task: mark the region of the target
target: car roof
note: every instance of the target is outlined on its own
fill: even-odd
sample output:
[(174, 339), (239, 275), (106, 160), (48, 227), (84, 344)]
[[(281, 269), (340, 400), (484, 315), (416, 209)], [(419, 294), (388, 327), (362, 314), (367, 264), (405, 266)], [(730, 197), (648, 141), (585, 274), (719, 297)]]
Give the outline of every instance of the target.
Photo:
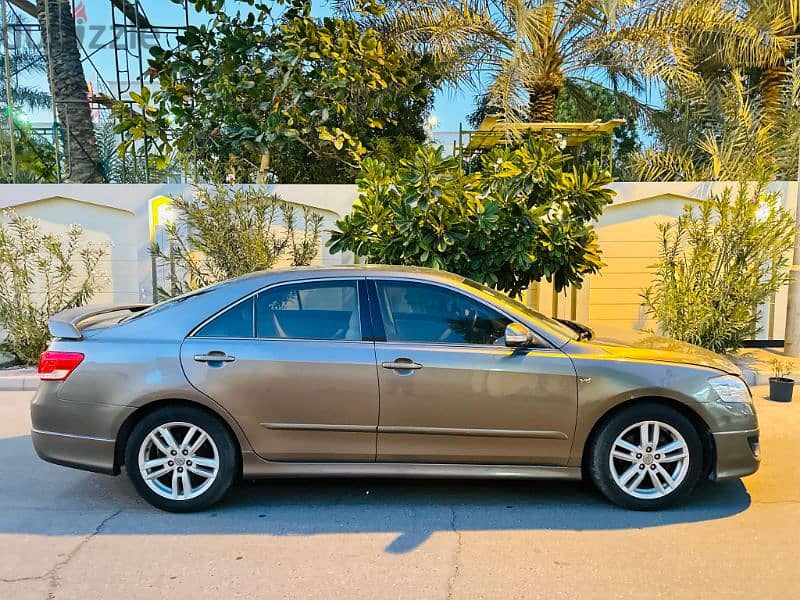
[(448, 272), (424, 267), (389, 265), (359, 264), (313, 266), (278, 268), (255, 272), (230, 280), (224, 283), (255, 279), (274, 280), (325, 277), (338, 277), (350, 275), (357, 276), (414, 276), (425, 279), (457, 281), (463, 281), (464, 277)]

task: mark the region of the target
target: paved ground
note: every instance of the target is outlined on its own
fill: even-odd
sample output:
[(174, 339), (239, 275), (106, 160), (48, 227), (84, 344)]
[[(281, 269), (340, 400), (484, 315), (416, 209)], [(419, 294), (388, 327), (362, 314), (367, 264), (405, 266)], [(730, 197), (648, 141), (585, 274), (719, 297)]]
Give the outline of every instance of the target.
[(688, 506), (656, 514), (627, 512), (608, 505), (581, 483), (462, 481), (290, 480), (241, 485), (219, 508), (205, 514), (173, 515), (157, 512), (138, 500), (125, 477), (112, 478), (48, 465), (36, 458), (29, 439), (28, 392), (0, 392), (0, 599), (189, 598), (402, 598), (432, 600), (450, 598), (790, 598), (800, 593), (800, 469), (797, 450), (800, 439), (800, 401), (784, 406), (763, 400), (766, 388), (757, 388), (765, 462), (760, 473), (744, 481), (702, 485)]
[(783, 354), (783, 348), (743, 348), (728, 356), (733, 361), (742, 368), (745, 379), (752, 385), (768, 385), (768, 379), (775, 374), (777, 365), (789, 376), (800, 382), (800, 357), (788, 357)]

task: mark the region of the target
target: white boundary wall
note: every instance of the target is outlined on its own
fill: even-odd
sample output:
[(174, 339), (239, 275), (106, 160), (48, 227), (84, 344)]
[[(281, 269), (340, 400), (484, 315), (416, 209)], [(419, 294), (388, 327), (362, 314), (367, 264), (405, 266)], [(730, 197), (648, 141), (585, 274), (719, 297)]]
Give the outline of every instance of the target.
[[(151, 296), (151, 261), (149, 253), (150, 205), (154, 198), (192, 193), (192, 186), (184, 185), (0, 185), (0, 209), (13, 208), (19, 213), (40, 219), (46, 231), (62, 231), (73, 222), (82, 225), (91, 241), (111, 243), (110, 253), (103, 266), (109, 283), (94, 300), (98, 302), (150, 301)], [(591, 277), (576, 294), (575, 314), (581, 320), (595, 324), (628, 327), (638, 327), (652, 325), (644, 317), (639, 291), (651, 280), (648, 267), (656, 261), (658, 236), (655, 224), (678, 217), (685, 203), (702, 201), (732, 184), (721, 182), (622, 183), (612, 184), (617, 193), (613, 204), (607, 208), (597, 224), (606, 267), (600, 275)], [(266, 188), (288, 201), (313, 207), (319, 210), (325, 218), (324, 229), (330, 228), (336, 219), (348, 213), (358, 193), (355, 185), (273, 185)], [(772, 327), (774, 338), (782, 339), (786, 309), (786, 289), (777, 295)], [(798, 186), (795, 182), (774, 182), (769, 189), (780, 193), (786, 207), (794, 213)], [(539, 288), (539, 309), (550, 313), (552, 291), (546, 283)], [(321, 264), (338, 264), (352, 261), (352, 256), (344, 255), (331, 256), (324, 247), (320, 257)], [(559, 314), (570, 317), (572, 294), (567, 293), (559, 297)], [(769, 317), (764, 310), (761, 337), (766, 337), (769, 327)]]

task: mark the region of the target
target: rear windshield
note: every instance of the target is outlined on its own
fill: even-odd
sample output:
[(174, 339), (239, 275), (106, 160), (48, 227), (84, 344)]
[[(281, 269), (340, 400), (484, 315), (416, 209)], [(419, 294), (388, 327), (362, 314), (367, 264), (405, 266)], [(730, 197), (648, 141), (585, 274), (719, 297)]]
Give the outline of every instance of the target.
[(215, 289), (222, 284), (215, 284), (198, 290), (194, 290), (178, 296), (160, 302), (146, 309), (123, 318), (120, 322), (127, 322), (138, 319), (144, 316), (158, 313), (166, 309), (185, 302)]

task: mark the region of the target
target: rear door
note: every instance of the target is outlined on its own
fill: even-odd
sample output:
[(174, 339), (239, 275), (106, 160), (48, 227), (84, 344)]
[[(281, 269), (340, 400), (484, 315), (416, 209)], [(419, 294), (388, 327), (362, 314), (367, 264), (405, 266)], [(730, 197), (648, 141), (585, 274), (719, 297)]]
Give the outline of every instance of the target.
[(256, 452), (264, 458), (281, 461), (371, 461), (375, 459), (378, 410), (378, 386), (373, 342), (363, 340), (369, 336), (369, 319), (364, 318), (361, 296), (366, 297), (361, 277), (294, 282), (273, 286), (243, 300), (201, 325), (183, 344), (181, 358), (187, 377), (194, 386), (227, 408), (241, 424)]

